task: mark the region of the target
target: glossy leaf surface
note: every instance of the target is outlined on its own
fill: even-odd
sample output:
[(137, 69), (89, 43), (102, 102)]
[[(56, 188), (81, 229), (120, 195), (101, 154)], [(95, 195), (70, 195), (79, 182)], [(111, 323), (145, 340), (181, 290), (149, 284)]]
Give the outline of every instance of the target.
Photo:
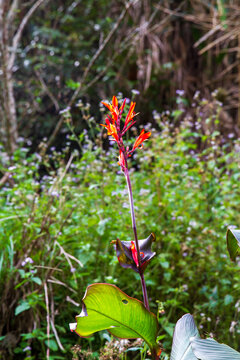
[(170, 360), (197, 360), (197, 358), (194, 354), (192, 350), (191, 343), (190, 339), (195, 338), (199, 338), (199, 333), (195, 323), (192, 315), (186, 314), (181, 318), (179, 319), (175, 327), (173, 338), (172, 350)]
[(229, 227), (227, 233), (227, 245), (228, 251), (230, 255), (231, 260), (235, 261), (236, 260), (236, 256), (240, 255), (240, 230), (238, 229), (233, 228)]
[(228, 346), (224, 344), (219, 343), (213, 339), (193, 339), (191, 342), (193, 351), (196, 357), (201, 360), (240, 360), (240, 353)]
[(156, 344), (156, 340), (158, 328), (158, 324), (156, 316), (147, 310), (142, 302), (127, 295), (114, 285), (98, 283), (88, 286), (84, 297), (82, 301), (82, 311), (80, 315), (76, 317), (77, 323), (75, 324), (70, 324), (70, 329), (75, 331), (79, 335), (85, 337), (89, 336), (95, 332), (106, 329), (115, 336), (122, 338), (140, 338), (144, 339), (151, 349), (158, 353), (158, 345)]

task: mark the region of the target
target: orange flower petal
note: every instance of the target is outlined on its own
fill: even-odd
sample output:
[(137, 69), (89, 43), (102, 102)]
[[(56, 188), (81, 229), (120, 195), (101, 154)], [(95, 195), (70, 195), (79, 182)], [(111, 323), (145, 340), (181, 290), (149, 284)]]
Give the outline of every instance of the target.
[(146, 134), (144, 129), (143, 129), (140, 134), (138, 138), (136, 140), (133, 146), (133, 151), (141, 145), (143, 141), (147, 140), (151, 135), (151, 132), (147, 132)]
[(124, 127), (126, 127), (131, 120), (132, 120), (134, 116), (136, 116), (135, 112), (134, 114), (134, 109), (136, 104), (135, 102), (131, 102), (131, 104), (127, 115), (126, 118)]
[(103, 102), (100, 102), (105, 106), (111, 111), (111, 105), (107, 103)]

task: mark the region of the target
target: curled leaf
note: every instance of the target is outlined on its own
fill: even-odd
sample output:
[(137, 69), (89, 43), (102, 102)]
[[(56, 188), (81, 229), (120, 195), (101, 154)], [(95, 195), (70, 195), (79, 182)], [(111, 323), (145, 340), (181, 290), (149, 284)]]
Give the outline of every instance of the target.
[(228, 250), (231, 260), (235, 261), (237, 256), (240, 255), (240, 230), (233, 227), (229, 227), (227, 231), (227, 246)]
[(197, 358), (194, 354), (192, 350), (191, 343), (191, 339), (199, 338), (200, 336), (192, 315), (186, 314), (180, 318), (176, 324), (173, 337), (173, 341), (171, 355), (170, 360), (197, 360)]
[(141, 260), (141, 265), (139, 266), (136, 255), (136, 250), (133, 241), (120, 241), (118, 238), (115, 243), (116, 247), (116, 254), (118, 258), (120, 265), (125, 268), (130, 268), (138, 273), (144, 271), (149, 263), (156, 253), (151, 251), (152, 242), (155, 241), (156, 236), (152, 233), (145, 239), (139, 240), (139, 244)]

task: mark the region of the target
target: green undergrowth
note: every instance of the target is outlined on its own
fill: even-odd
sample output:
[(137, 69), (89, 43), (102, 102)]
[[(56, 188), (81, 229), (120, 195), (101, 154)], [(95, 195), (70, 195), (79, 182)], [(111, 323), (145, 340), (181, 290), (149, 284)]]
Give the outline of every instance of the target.
[[(1, 359), (46, 359), (47, 349), (50, 348), (50, 359), (70, 359), (93, 358), (104, 358), (105, 351), (98, 352), (110, 338), (106, 331), (83, 340), (71, 333), (68, 325), (81, 310), (81, 300), (88, 285), (97, 282), (105, 282), (116, 285), (130, 296), (141, 299), (141, 290), (138, 275), (119, 267), (111, 241), (118, 237), (122, 240), (133, 240), (125, 180), (117, 163), (117, 153), (111, 146), (108, 153), (85, 138), (82, 142), (82, 154), (66, 151), (60, 154), (54, 150), (43, 158), (37, 154), (29, 154), (28, 149), (22, 146), (15, 154), (10, 167), (2, 167), (2, 171), (10, 174), (6, 182), (1, 184), (0, 247), (0, 280), (1, 308), (0, 319)], [(240, 327), (236, 320), (240, 311), (239, 294), (239, 270), (228, 258), (225, 237), (227, 225), (240, 225), (239, 152), (239, 142), (224, 141), (218, 132), (203, 133), (199, 130), (193, 130), (191, 124), (186, 121), (177, 126), (162, 117), (158, 121), (158, 130), (153, 130), (151, 138), (141, 152), (131, 160), (131, 175), (139, 238), (145, 239), (152, 231), (156, 234), (156, 241), (153, 247), (157, 254), (146, 273), (146, 278), (151, 310), (158, 315), (160, 326), (159, 338), (164, 349), (165, 359), (170, 352), (174, 324), (186, 312), (192, 313), (202, 334), (214, 336), (219, 342), (223, 342), (239, 350)], [(120, 359), (137, 357), (137, 353), (123, 346), (123, 351), (128, 350)], [(114, 346), (107, 345), (113, 352)]]

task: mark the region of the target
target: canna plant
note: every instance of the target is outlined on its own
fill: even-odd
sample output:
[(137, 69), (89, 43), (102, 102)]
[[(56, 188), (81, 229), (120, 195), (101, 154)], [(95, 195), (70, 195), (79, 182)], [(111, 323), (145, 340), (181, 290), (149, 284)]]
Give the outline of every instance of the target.
[[(234, 349), (223, 343), (219, 343), (215, 340), (213, 338), (201, 339), (193, 317), (191, 314), (185, 314), (177, 322), (174, 330), (170, 360), (240, 360), (240, 353)], [(230, 226), (227, 231), (227, 246), (230, 257), (232, 261), (236, 261), (237, 256), (240, 254), (240, 230), (235, 228), (235, 226)]]
[(155, 239), (155, 234), (150, 234), (146, 239), (138, 240), (131, 181), (129, 173), (128, 160), (138, 148), (142, 148), (144, 142), (151, 136), (151, 132), (146, 132), (143, 129), (133, 145), (132, 150), (124, 144), (123, 137), (128, 130), (136, 123), (135, 118), (137, 114), (134, 110), (136, 103), (132, 101), (122, 126), (122, 119), (126, 102), (126, 98), (119, 107), (117, 98), (113, 96), (111, 104), (102, 102), (108, 109), (110, 113), (105, 120), (106, 124), (100, 124), (107, 129), (107, 133), (117, 145), (119, 152), (118, 163), (125, 177), (128, 191), (131, 217), (132, 221), (133, 237), (133, 241), (122, 241), (118, 238), (112, 242), (116, 249), (116, 253), (120, 266), (131, 269), (139, 274), (141, 282), (143, 297), (143, 302), (128, 296), (114, 285), (105, 283), (98, 283), (89, 285), (82, 300), (82, 310), (80, 315), (76, 316), (76, 323), (69, 324), (71, 331), (75, 331), (79, 336), (85, 337), (89, 336), (95, 332), (106, 329), (113, 335), (117, 337), (130, 339), (141, 338), (147, 343), (150, 349), (152, 359), (156, 360), (160, 357), (161, 350), (157, 342), (158, 324), (157, 317), (150, 311), (147, 290), (144, 275), (146, 268), (155, 254), (151, 249), (152, 243)]
[(224, 344), (219, 343), (215, 340), (211, 338), (201, 339), (196, 325), (192, 315), (186, 314), (179, 319), (175, 327), (173, 338), (172, 349), (171, 353), (170, 360), (240, 360), (240, 354), (239, 352)]
[(235, 226), (230, 226), (227, 231), (227, 246), (230, 257), (232, 261), (235, 261), (237, 256), (240, 255), (240, 230), (235, 228)]

